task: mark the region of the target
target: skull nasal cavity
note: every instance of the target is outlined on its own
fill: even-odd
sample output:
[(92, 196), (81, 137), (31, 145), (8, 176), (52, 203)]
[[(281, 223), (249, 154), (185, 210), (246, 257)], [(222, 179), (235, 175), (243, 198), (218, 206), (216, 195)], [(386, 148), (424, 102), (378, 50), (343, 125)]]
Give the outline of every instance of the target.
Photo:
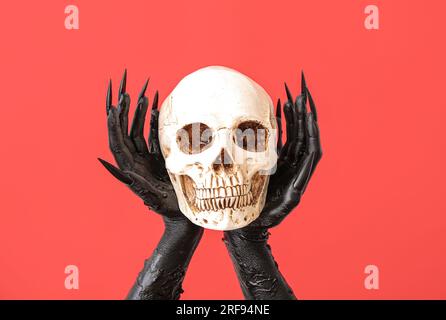
[(217, 158), (215, 159), (213, 163), (213, 167), (214, 171), (218, 172), (220, 171), (224, 171), (227, 173), (231, 173), (233, 169), (233, 161), (231, 157), (228, 152), (224, 149), (222, 149), (219, 154)]

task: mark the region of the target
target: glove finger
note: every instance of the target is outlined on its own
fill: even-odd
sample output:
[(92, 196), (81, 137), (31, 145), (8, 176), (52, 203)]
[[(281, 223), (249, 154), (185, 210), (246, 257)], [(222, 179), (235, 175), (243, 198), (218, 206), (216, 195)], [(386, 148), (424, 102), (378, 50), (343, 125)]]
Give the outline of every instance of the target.
[(161, 151), (160, 147), (158, 129), (158, 120), (159, 116), (158, 105), (158, 91), (156, 91), (152, 105), (151, 117), (150, 124), (150, 131), (148, 141), (149, 148), (149, 152), (154, 154), (161, 155)]
[(109, 145), (111, 151), (114, 156), (117, 163), (121, 169), (129, 169), (133, 168), (134, 164), (133, 155), (128, 149), (126, 144), (125, 144), (118, 118), (117, 111), (115, 107), (110, 108), (107, 120), (108, 129)]
[(311, 176), (312, 168), (315, 154), (311, 153), (305, 157), (300, 168), (297, 172), (297, 176), (293, 182), (293, 186), (295, 190), (299, 192), (301, 194), (303, 194), (306, 188), (308, 183)]
[(148, 83), (148, 79), (140, 92), (138, 99), (138, 103), (133, 120), (132, 127), (131, 126), (130, 136), (136, 148), (136, 150), (139, 154), (144, 155), (148, 154), (148, 149), (147, 144), (144, 138), (144, 132), (145, 120), (147, 112), (148, 106), (148, 98), (144, 96)]
[(281, 151), (283, 147), (282, 134), (282, 119), (281, 106), (281, 102), (279, 98), (278, 100), (276, 110), (276, 118), (278, 131), (277, 146), (277, 154), (280, 156)]
[(110, 163), (100, 158), (98, 158), (98, 159), (103, 166), (117, 179), (122, 182), (126, 184), (128, 184), (132, 183), (132, 180), (126, 175), (125, 175), (123, 171), (118, 168), (114, 166)]
[(296, 115), (296, 142), (293, 150), (290, 150), (290, 154), (289, 158), (293, 166), (296, 166), (302, 158), (302, 153), (305, 147), (307, 134), (306, 129), (306, 110), (305, 97), (301, 94), (296, 100), (295, 106), (296, 108), (295, 117)]

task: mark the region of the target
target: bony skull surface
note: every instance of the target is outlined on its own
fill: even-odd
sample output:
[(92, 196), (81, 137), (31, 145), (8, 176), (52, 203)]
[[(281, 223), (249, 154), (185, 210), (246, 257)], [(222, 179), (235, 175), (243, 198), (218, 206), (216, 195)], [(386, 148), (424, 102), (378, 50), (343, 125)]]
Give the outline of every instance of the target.
[(175, 190), (182, 213), (194, 223), (206, 228), (220, 230), (231, 230), (246, 226), (258, 217), (264, 206), (270, 174), (274, 171), (277, 159), (276, 148), (277, 126), (271, 99), (264, 89), (251, 79), (235, 70), (220, 66), (210, 66), (198, 70), (183, 78), (162, 104), (159, 117), (159, 132), (160, 144), (170, 178)]

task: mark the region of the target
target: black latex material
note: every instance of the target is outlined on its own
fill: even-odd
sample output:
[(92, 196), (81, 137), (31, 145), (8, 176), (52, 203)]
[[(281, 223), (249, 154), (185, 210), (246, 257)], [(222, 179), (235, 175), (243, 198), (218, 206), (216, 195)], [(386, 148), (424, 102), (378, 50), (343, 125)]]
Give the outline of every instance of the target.
[[(271, 249), (267, 243), (268, 235), (268, 229), (281, 223), (286, 216), (298, 205), (317, 164), (322, 156), (315, 104), (307, 87), (302, 73), (301, 95), (294, 100), (291, 92), (285, 83), (287, 101), (284, 106), (284, 112), (286, 120), (286, 142), (282, 148), (281, 121), (281, 105), (279, 100), (276, 113), (279, 126), (279, 140), (277, 146), (279, 156), (276, 173), (270, 179), (265, 206), (258, 219), (244, 228), (224, 233), (224, 240), (229, 252), (239, 279), (240, 285), (246, 299), (295, 299), (296, 297), (280, 272), (277, 264), (272, 256)], [(310, 106), (310, 112), (306, 108), (307, 98)]]
[(179, 299), (180, 295), (183, 291), (181, 286), (190, 260), (203, 234), (203, 228), (188, 222), (179, 224), (178, 221), (172, 221), (168, 218), (164, 218), (165, 226), (165, 231), (158, 245), (150, 258), (145, 261), (144, 267), (140, 273), (133, 287), (128, 295), (127, 299), (175, 300)]
[(130, 97), (126, 92), (127, 72), (125, 71), (120, 84), (117, 107), (112, 105), (112, 86), (110, 81), (106, 98), (106, 107), (109, 141), (109, 145), (118, 167), (104, 160), (98, 159), (112, 175), (130, 188), (149, 208), (163, 216), (165, 231), (158, 245), (151, 256), (146, 262), (127, 298), (132, 299), (179, 299), (182, 289), (182, 283), (190, 260), (203, 234), (203, 229), (191, 223), (179, 210), (177, 198), (165, 167), (165, 162), (160, 150), (158, 134), (158, 92), (155, 93), (151, 111), (150, 132), (147, 145), (143, 135), (145, 119), (148, 107), (148, 99), (145, 95), (148, 83), (147, 79), (139, 95), (131, 129), (128, 134), (128, 116), (130, 104)]

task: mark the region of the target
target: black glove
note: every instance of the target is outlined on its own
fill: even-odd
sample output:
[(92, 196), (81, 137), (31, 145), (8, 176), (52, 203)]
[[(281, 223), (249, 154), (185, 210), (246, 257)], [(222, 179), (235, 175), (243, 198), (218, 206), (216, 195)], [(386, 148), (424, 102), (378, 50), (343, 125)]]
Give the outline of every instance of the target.
[[(298, 205), (309, 181), (322, 155), (315, 104), (307, 87), (302, 72), (301, 95), (295, 100), (286, 84), (287, 101), (284, 106), (287, 136), (285, 144), (282, 148), (281, 111), (280, 100), (278, 101), (276, 115), (278, 121), (279, 135), (277, 148), (279, 156), (275, 174), (270, 177), (267, 196), (264, 208), (258, 218), (246, 227), (224, 232), (224, 240), (233, 261), (244, 296), (248, 299), (295, 299), (294, 294), (279, 271), (278, 267), (271, 254), (271, 249), (267, 243), (268, 235), (268, 229), (277, 225)], [(308, 98), (311, 112), (307, 112), (306, 104)]]
[(161, 240), (150, 259), (146, 260), (144, 267), (128, 296), (129, 299), (178, 299), (182, 291), (181, 286), (187, 267), (203, 233), (203, 228), (193, 224), (180, 212), (175, 192), (168, 175), (160, 148), (158, 136), (158, 92), (155, 93), (152, 106), (148, 146), (143, 136), (145, 120), (149, 102), (145, 94), (148, 83), (147, 79), (139, 95), (131, 129), (128, 135), (128, 115), (130, 104), (130, 97), (126, 92), (126, 70), (120, 83), (117, 108), (112, 105), (112, 85), (110, 79), (106, 100), (106, 106), (109, 141), (109, 145), (119, 169), (103, 159), (98, 159), (112, 175), (125, 184), (139, 197), (143, 200), (145, 205), (162, 216), (165, 224), (165, 231)]

